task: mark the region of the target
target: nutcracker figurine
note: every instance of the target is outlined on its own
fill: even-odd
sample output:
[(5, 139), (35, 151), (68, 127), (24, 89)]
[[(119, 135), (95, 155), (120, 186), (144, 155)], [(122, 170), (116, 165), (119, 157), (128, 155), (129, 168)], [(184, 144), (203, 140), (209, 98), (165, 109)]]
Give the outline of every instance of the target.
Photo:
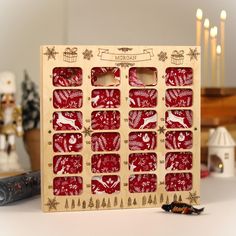
[(15, 96), (16, 90), (15, 75), (10, 72), (2, 72), (0, 75), (0, 171), (15, 171), (21, 169), (18, 161), (18, 157), (16, 152), (15, 139), (16, 136), (23, 136), (21, 108), (16, 105)]

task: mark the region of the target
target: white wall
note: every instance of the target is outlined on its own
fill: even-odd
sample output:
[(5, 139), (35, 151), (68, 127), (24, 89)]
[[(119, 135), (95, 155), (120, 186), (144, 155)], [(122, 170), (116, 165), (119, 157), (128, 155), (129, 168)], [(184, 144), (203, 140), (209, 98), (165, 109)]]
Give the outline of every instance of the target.
[(227, 75), (226, 85), (231, 86), (236, 86), (236, 79), (234, 76), (236, 48), (235, 46), (236, 38), (236, 0), (155, 0), (101, 0), (97, 1), (89, 0), (70, 0), (68, 8), (68, 44), (141, 44), (164, 45), (195, 45), (195, 17), (197, 8), (201, 8), (205, 16), (209, 18), (213, 25), (219, 25), (220, 10), (225, 9), (228, 15), (226, 31), (226, 67)]
[[(13, 71), (17, 77), (17, 86), (18, 90), (17, 99), (20, 103), (21, 90), (20, 92), (20, 84), (23, 78), (23, 70), (27, 69), (30, 75), (38, 84), (39, 78), (39, 47), (43, 44), (61, 44), (65, 43), (66, 35), (65, 27), (66, 25), (66, 5), (64, 0), (42, 0), (38, 1), (26, 0), (0, 0), (0, 30), (1, 34), (0, 41), (0, 71), (7, 70)], [(29, 168), (29, 160), (23, 148), (22, 140), (18, 138), (17, 146), (17, 150), (19, 154), (21, 163), (25, 168)]]

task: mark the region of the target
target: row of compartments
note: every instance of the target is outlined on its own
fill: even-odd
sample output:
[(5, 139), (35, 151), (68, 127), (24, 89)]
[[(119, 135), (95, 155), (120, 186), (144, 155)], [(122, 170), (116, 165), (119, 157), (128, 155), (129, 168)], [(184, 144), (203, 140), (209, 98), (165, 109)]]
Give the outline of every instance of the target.
[[(57, 89), (53, 91), (53, 107), (57, 109), (77, 109), (83, 107), (83, 91), (79, 89)], [(119, 108), (121, 104), (121, 100), (120, 99), (121, 95), (119, 89), (94, 89), (91, 93), (91, 104), (92, 108)], [(129, 96), (126, 100), (131, 108), (151, 108), (156, 107), (158, 103), (157, 94), (158, 93), (156, 89), (131, 89), (129, 92)], [(193, 89), (183, 89), (177, 88), (175, 89), (167, 89), (165, 92), (165, 98), (161, 99), (166, 101), (165, 102), (166, 107), (191, 107), (193, 104)]]
[[(83, 157), (80, 155), (57, 155), (53, 157), (53, 170), (54, 174), (60, 175), (69, 174), (78, 174), (83, 172)], [(116, 173), (120, 171), (121, 167), (121, 160), (120, 155), (115, 153), (109, 154), (96, 154), (92, 155), (91, 160), (91, 173)], [(129, 171), (136, 172), (144, 172), (155, 171), (157, 170), (158, 160), (157, 154), (153, 152), (154, 153), (133, 153), (129, 154), (128, 161), (127, 163)], [(174, 171), (191, 170), (193, 165), (193, 156), (191, 152), (167, 152), (165, 155), (165, 169), (168, 171)]]
[[(83, 178), (79, 176), (71, 176), (69, 177), (55, 177), (53, 180), (53, 191), (54, 195), (58, 196), (79, 195), (83, 193), (83, 188), (84, 186), (83, 182)], [(158, 190), (157, 174), (134, 174), (129, 176), (128, 181), (128, 189), (130, 193), (147, 193), (159, 191)], [(121, 185), (120, 176), (116, 175), (105, 175), (101, 176), (93, 176), (91, 180), (91, 194), (118, 194), (121, 189)], [(165, 190), (170, 192), (175, 191), (190, 191), (192, 188), (193, 178), (192, 173), (169, 173), (165, 175), (165, 182), (163, 183), (165, 186)]]
[[(82, 112), (78, 111), (58, 111), (53, 113), (53, 129), (57, 131), (74, 130), (81, 130), (83, 126), (83, 116)], [(94, 130), (116, 130), (120, 128), (120, 112), (115, 110), (113, 111), (109, 111), (93, 111), (91, 114), (91, 128)], [(156, 110), (133, 110), (129, 112), (127, 121), (130, 128), (133, 129), (155, 129), (157, 126), (157, 122), (158, 116)], [(190, 110), (168, 110), (165, 114), (165, 128), (191, 128), (193, 121), (193, 112)]]
[[(83, 82), (83, 76), (82, 69), (78, 67), (57, 67), (53, 69), (53, 85), (57, 87), (72, 87), (81, 86)], [(158, 72), (156, 68), (152, 67), (131, 67), (129, 71), (128, 81), (130, 86), (138, 87), (151, 86), (156, 86), (158, 82)], [(92, 86), (119, 86), (121, 78), (120, 75), (120, 69), (117, 67), (95, 67), (91, 69), (91, 82)], [(193, 72), (192, 68), (185, 67), (179, 68), (174, 67), (170, 67), (166, 69), (165, 82), (167, 86), (191, 86), (193, 83)]]
[[(114, 132), (100, 132), (98, 133), (94, 132), (91, 136), (91, 142), (89, 142), (91, 145), (91, 149), (93, 152), (114, 151), (119, 151), (121, 144), (121, 140), (120, 133)], [(83, 147), (83, 137), (81, 133), (57, 133), (53, 135), (53, 152), (80, 152)], [(144, 150), (155, 150), (157, 146), (157, 133), (154, 131), (149, 131), (145, 132), (130, 132), (127, 141), (123, 141), (128, 144), (129, 149), (133, 151)], [(193, 145), (193, 133), (190, 131), (182, 131), (167, 131), (165, 134), (165, 139), (161, 140), (161, 142), (165, 142), (165, 148), (171, 150), (176, 149), (191, 149)]]

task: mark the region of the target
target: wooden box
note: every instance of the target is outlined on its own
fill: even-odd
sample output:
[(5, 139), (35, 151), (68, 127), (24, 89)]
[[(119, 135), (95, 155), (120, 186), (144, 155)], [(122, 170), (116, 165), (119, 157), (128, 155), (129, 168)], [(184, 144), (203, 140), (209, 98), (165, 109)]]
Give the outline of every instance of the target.
[(42, 207), (44, 211), (71, 211), (150, 207), (158, 207), (165, 203), (175, 200), (198, 204), (200, 197), (200, 55), (200, 47), (174, 46), (106, 46), (72, 45), (56, 46), (50, 45), (41, 47), (41, 159), (42, 181)]

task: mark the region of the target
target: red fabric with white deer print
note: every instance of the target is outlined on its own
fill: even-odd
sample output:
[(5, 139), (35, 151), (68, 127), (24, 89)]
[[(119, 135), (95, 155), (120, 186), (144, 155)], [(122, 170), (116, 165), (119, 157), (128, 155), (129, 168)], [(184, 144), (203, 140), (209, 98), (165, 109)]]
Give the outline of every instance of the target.
[(157, 167), (157, 155), (154, 153), (133, 153), (129, 155), (129, 170), (136, 172), (143, 171), (155, 171)]
[(119, 133), (111, 132), (107, 133), (103, 132), (105, 133), (93, 133), (91, 138), (91, 142), (92, 150), (95, 151), (118, 151), (120, 148), (120, 135)]
[(170, 152), (165, 155), (165, 168), (170, 171), (177, 170), (190, 170), (192, 167), (192, 153), (190, 152)]
[(82, 127), (82, 112), (66, 111), (62, 112), (60, 111), (58, 112), (54, 112), (53, 117), (53, 129), (56, 130), (80, 130)]
[(167, 131), (165, 137), (166, 137), (165, 144), (166, 148), (169, 149), (188, 149), (192, 148), (192, 132), (190, 131)]
[[(157, 72), (156, 68), (148, 67), (143, 67), (137, 68), (139, 67), (132, 67), (134, 68), (130, 68), (129, 73), (129, 83), (131, 86), (138, 87), (153, 86), (157, 84)], [(144, 81), (144, 78), (148, 78), (146, 77), (145, 74), (149, 75), (152, 74), (152, 79), (149, 78), (151, 80), (147, 81)], [(139, 73), (142, 74), (142, 79), (139, 78)], [(154, 72), (156, 73), (153, 73)]]
[(79, 133), (62, 133), (58, 134), (54, 134), (53, 137), (53, 148), (54, 152), (77, 152), (81, 150), (82, 148), (82, 135)]
[(153, 150), (156, 148), (157, 142), (157, 137), (156, 132), (131, 132), (129, 135), (129, 149), (132, 150)]
[(94, 154), (92, 157), (92, 172), (95, 173), (111, 173), (118, 172), (120, 169), (120, 156), (117, 154)]
[(59, 87), (63, 87), (78, 86), (82, 85), (82, 70), (81, 68), (69, 67), (57, 67), (53, 69), (53, 85)]
[(82, 193), (83, 189), (83, 181), (82, 177), (78, 177), (72, 176), (70, 177), (58, 177), (54, 178), (53, 183), (53, 191), (54, 195), (59, 196), (79, 195)]
[(166, 175), (165, 178), (166, 191), (190, 191), (192, 188), (192, 174), (190, 173), (170, 173)]
[(166, 91), (166, 106), (169, 107), (188, 107), (192, 106), (193, 102), (193, 91), (190, 89), (169, 89), (167, 90)]
[[(91, 71), (91, 82), (93, 86), (118, 86), (120, 83), (120, 69), (116, 67), (93, 67)], [(98, 79), (100, 78), (98, 77), (107, 75), (108, 74), (112, 74), (112, 75), (114, 78), (113, 82), (109, 81), (112, 83), (107, 84), (107, 81), (103, 81)], [(107, 85), (104, 85), (105, 84)]]
[(156, 127), (157, 123), (157, 116), (156, 111), (150, 110), (144, 111), (140, 111), (140, 110), (138, 111), (130, 111), (129, 114), (129, 127), (133, 129), (153, 129)]
[(66, 109), (73, 108), (80, 108), (82, 107), (83, 99), (83, 95), (82, 90), (70, 89), (58, 89), (53, 91), (53, 104), (54, 108), (68, 108)]
[(177, 68), (171, 67), (166, 69), (166, 75), (165, 77), (166, 81), (166, 85), (169, 86), (191, 86), (193, 83), (193, 72), (192, 68)]
[(92, 113), (92, 129), (97, 130), (110, 130), (119, 129), (120, 125), (120, 113), (117, 111), (95, 111), (93, 112)]
[(156, 107), (157, 105), (157, 90), (153, 89), (131, 89), (129, 92), (129, 103), (130, 107), (135, 108), (149, 108)]
[(118, 108), (120, 105), (120, 91), (117, 89), (96, 89), (92, 91), (92, 95), (91, 102), (93, 108)]
[(116, 175), (107, 175), (105, 176), (96, 176), (92, 177), (92, 179), (91, 184), (92, 182), (91, 188), (92, 194), (111, 194), (118, 193), (120, 190), (120, 177)]
[(166, 128), (188, 128), (192, 127), (192, 115), (193, 115), (191, 110), (170, 110), (165, 113)]
[(140, 193), (151, 192), (155, 192), (157, 188), (157, 176), (154, 174), (134, 174), (136, 175), (131, 175), (129, 178), (129, 192), (132, 193)]
[(81, 173), (82, 171), (82, 156), (80, 155), (58, 155), (53, 157), (53, 170), (55, 174), (74, 174)]

